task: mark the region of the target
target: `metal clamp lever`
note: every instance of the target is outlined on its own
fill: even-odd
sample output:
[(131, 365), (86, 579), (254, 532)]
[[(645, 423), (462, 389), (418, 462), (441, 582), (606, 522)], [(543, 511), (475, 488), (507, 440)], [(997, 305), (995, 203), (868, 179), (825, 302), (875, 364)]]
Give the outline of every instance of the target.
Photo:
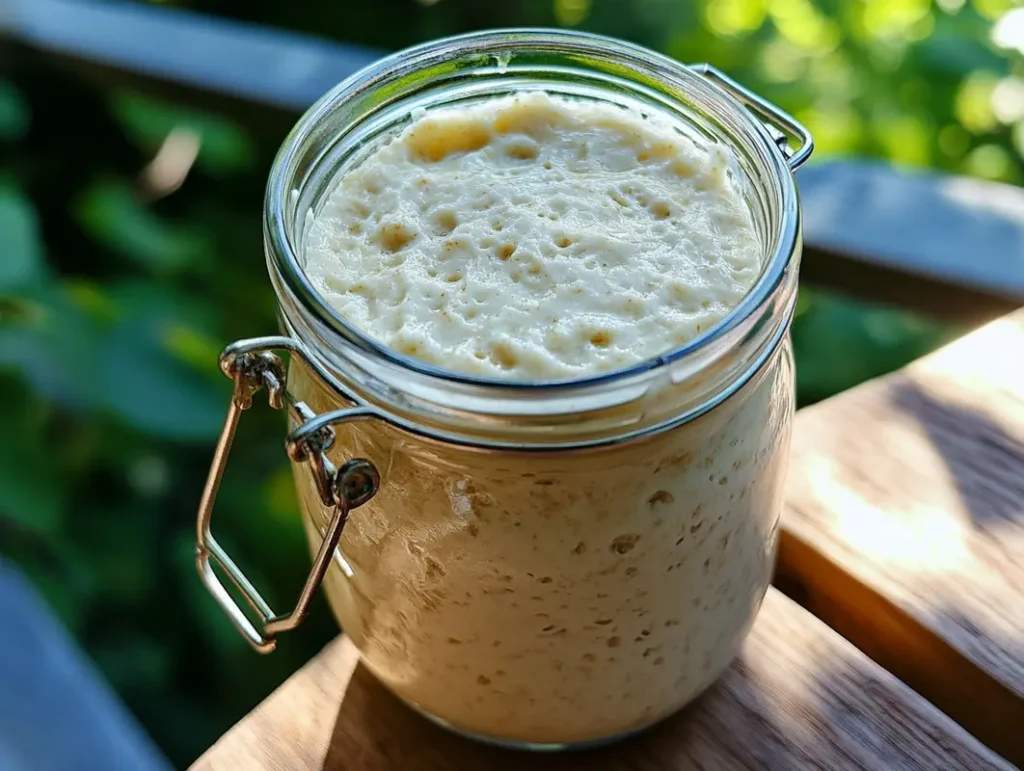
[[(370, 461), (363, 459), (348, 460), (337, 470), (324, 454), (334, 442), (333, 425), (374, 417), (375, 413), (368, 408), (358, 406), (317, 415), (304, 403), (293, 399), (286, 389), (284, 364), (274, 350), (287, 350), (314, 365), (296, 340), (283, 337), (269, 337), (239, 341), (227, 347), (220, 357), (220, 369), (234, 381), (234, 390), (225, 423), (218, 441), (198, 510), (196, 563), (201, 579), (239, 631), (258, 652), (269, 653), (275, 649), (277, 635), (295, 628), (303, 619), (329, 565), (351, 511), (372, 498), (381, 484), (379, 474)], [(320, 498), (333, 512), (312, 567), (293, 610), (283, 615), (276, 614), (217, 541), (211, 531), (212, 512), (241, 413), (252, 406), (253, 395), (262, 387), (267, 387), (270, 406), (279, 410), (289, 405), (293, 416), (300, 424), (286, 439), (286, 452), (294, 462), (309, 462)], [(258, 617), (259, 629), (231, 596), (213, 569), (215, 563), (233, 583)]]
[[(814, 148), (814, 141), (810, 131), (792, 116), (774, 104), (739, 83), (712, 65), (705, 63), (689, 65), (689, 68), (721, 87), (758, 116), (764, 124), (774, 142), (786, 159), (790, 168), (795, 170), (809, 158)], [(789, 136), (795, 136), (800, 142), (795, 149), (789, 146)]]

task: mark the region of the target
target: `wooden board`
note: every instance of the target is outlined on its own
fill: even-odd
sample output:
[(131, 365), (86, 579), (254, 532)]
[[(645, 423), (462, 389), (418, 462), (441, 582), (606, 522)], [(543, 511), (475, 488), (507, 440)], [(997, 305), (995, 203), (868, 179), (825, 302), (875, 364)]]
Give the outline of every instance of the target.
[(1012, 762), (1024, 766), (1024, 311), (988, 326), (895, 375), (872, 382), (798, 413), (777, 584), (850, 640)]
[(841, 160), (807, 164), (798, 173), (804, 220), (805, 255), (801, 267), (801, 280), (863, 295), (961, 323), (981, 319), (987, 321), (1013, 311), (1024, 301), (1024, 189), (980, 180), (895, 167), (885, 162)]
[(599, 768), (611, 771), (722, 771), (872, 770), (885, 771), (1011, 768), (935, 709), (791, 601), (772, 589), (741, 657), (723, 679), (692, 707), (641, 737), (600, 750), (543, 755), (497, 750), (456, 737), (412, 713), (381, 687), (361, 665), (349, 640), (340, 637), (232, 730), (193, 766), (193, 771), (449, 771), (465, 769), (496, 771), (580, 771)]

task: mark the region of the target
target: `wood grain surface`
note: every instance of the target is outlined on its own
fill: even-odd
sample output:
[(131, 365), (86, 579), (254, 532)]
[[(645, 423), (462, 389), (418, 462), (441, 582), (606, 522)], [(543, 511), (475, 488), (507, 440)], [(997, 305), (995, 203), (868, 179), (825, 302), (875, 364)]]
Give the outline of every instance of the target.
[(719, 683), (690, 708), (643, 736), (598, 750), (542, 756), (494, 749), (452, 735), (411, 712), (383, 689), (361, 665), (349, 640), (340, 637), (232, 730), (193, 766), (193, 771), (485, 771), (579, 771), (595, 769), (614, 771), (773, 771), (870, 769), (880, 771), (986, 769), (1006, 770), (1011, 768), (942, 714), (790, 600), (772, 589), (740, 658)]
[(990, 325), (894, 375), (865, 385), (798, 413), (777, 584), (882, 665), (917, 690), (1003, 756), (1024, 767), (1024, 311)]

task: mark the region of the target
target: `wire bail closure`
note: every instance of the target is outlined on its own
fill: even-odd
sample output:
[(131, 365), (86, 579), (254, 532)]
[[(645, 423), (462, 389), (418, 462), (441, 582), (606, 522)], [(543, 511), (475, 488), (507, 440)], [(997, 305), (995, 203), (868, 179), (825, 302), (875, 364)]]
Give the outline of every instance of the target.
[[(373, 464), (366, 459), (351, 459), (336, 469), (325, 454), (335, 441), (334, 425), (375, 417), (374, 411), (362, 405), (317, 415), (303, 402), (295, 400), (285, 387), (286, 369), (276, 350), (286, 350), (316, 367), (299, 342), (287, 337), (267, 337), (238, 341), (228, 346), (220, 356), (220, 368), (234, 383), (234, 389), (224, 426), (218, 441), (198, 510), (196, 565), (202, 581), (245, 639), (260, 653), (274, 651), (277, 634), (294, 629), (301, 623), (334, 555), (350, 512), (372, 498), (380, 487), (380, 476)], [(211, 530), (212, 512), (241, 414), (252, 406), (254, 395), (264, 386), (267, 390), (269, 405), (275, 409), (289, 408), (290, 414), (300, 424), (287, 437), (285, 446), (288, 457), (296, 463), (309, 462), (319, 497), (325, 506), (332, 507), (332, 514), (310, 572), (293, 609), (285, 615), (276, 614), (215, 538)], [(257, 617), (256, 624), (231, 595), (214, 570), (215, 565), (228, 577), (245, 599)]]
[[(796, 170), (810, 157), (814, 148), (814, 141), (811, 132), (791, 115), (769, 101), (739, 83), (712, 65), (705, 63), (689, 65), (691, 69), (724, 90), (759, 118), (776, 146), (786, 160), (791, 170)], [(789, 136), (797, 137), (799, 144), (794, 148), (789, 145)]]

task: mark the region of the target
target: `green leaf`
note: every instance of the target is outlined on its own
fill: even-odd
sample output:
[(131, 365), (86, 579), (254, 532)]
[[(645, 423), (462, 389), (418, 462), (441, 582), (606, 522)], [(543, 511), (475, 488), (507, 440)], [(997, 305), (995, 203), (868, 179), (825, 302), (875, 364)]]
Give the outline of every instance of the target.
[(29, 107), (21, 93), (14, 84), (5, 79), (0, 79), (0, 141), (14, 141), (20, 139), (27, 133), (30, 123), (30, 112)]
[(265, 485), (263, 493), (268, 513), (273, 517), (286, 523), (293, 524), (301, 522), (301, 513), (298, 502), (293, 473), (290, 465), (282, 465), (270, 476)]
[(64, 292), (70, 303), (93, 318), (100, 321), (109, 322), (115, 321), (118, 317), (118, 308), (105, 290), (104, 286), (82, 280), (72, 279), (64, 283)]
[(222, 424), (230, 393), (230, 383), (218, 373), (215, 356), (200, 370), (167, 348), (164, 341), (169, 329), (202, 328), (212, 323), (212, 315), (203, 303), (187, 296), (179, 296), (157, 285), (125, 284), (104, 291), (99, 299), (76, 282), (69, 293), (56, 288), (36, 292), (28, 311), (20, 314), (10, 323), (0, 327), (0, 366), (17, 372), (48, 398), (77, 410), (106, 412), (134, 430), (166, 439), (186, 441), (206, 441), (216, 437)]
[(218, 333), (219, 321), (217, 308), (205, 297), (174, 290), (167, 286), (137, 282), (124, 282), (108, 289), (108, 296), (117, 309), (117, 315), (140, 327), (155, 348), (166, 354), (180, 364), (223, 386), (226, 382), (218, 367), (218, 359), (224, 344)]
[(45, 266), (42, 245), (36, 213), (30, 201), (14, 187), (0, 184), (0, 242), (3, 246), (0, 259), (0, 292), (38, 284), (45, 275)]
[[(11, 430), (8, 426), (4, 431), (8, 435), (0, 449), (0, 520), (5, 520), (41, 536), (54, 534), (61, 527), (66, 501), (66, 490), (59, 480), (55, 481), (53, 477), (58, 475), (44, 448), (29, 443), (17, 445), (9, 437)], [(21, 439), (28, 438), (21, 434)]]
[(794, 319), (792, 335), (797, 367), (798, 401), (803, 406), (852, 387), (864, 381), (902, 367), (937, 347), (950, 335), (949, 331), (912, 313), (865, 303), (829, 293), (802, 289), (801, 293), (809, 298), (810, 304), (804, 312)]
[(4, 426), (0, 434), (0, 519), (39, 536), (51, 536), (59, 529), (63, 521), (67, 500), (67, 485), (57, 462), (57, 454), (44, 437), (45, 417), (20, 386), (8, 380), (0, 380), (0, 425)]
[(85, 409), (95, 401), (95, 357), (100, 341), (100, 331), (92, 318), (68, 300), (59, 287), (44, 287), (24, 294), (12, 308), (12, 312), (4, 313), (0, 325), (0, 370), (17, 372), (41, 394), (53, 402), (75, 409)]
[(171, 651), (159, 641), (137, 634), (128, 633), (110, 637), (90, 646), (90, 654), (115, 688), (133, 691), (139, 689), (166, 687), (170, 680), (172, 671)]
[(188, 369), (154, 344), (151, 338), (131, 320), (118, 325), (108, 338), (98, 361), (99, 399), (109, 412), (138, 430), (164, 438), (185, 441), (207, 441), (216, 438), (225, 417), (229, 396), (226, 388), (219, 388), (210, 380)]
[(74, 213), (82, 227), (95, 239), (117, 253), (142, 265), (158, 271), (178, 271), (192, 264), (203, 264), (209, 261), (211, 250), (210, 240), (202, 234), (183, 225), (171, 224), (152, 212), (133, 192), (130, 186), (123, 182), (108, 181), (91, 186), (77, 202)]
[(78, 539), (79, 550), (91, 564), (98, 592), (106, 604), (142, 604), (158, 590), (153, 562), (154, 551), (163, 551), (158, 536), (160, 531), (159, 512), (155, 510), (152, 501), (131, 497), (111, 507), (99, 505), (90, 507), (88, 526)]
[(205, 334), (194, 327), (181, 323), (170, 323), (161, 331), (161, 342), (164, 349), (180, 361), (198, 371), (205, 371), (219, 378), (219, 373), (215, 367), (223, 346), (214, 338)]
[(197, 162), (200, 167), (214, 175), (224, 175), (249, 169), (255, 163), (256, 151), (253, 142), (239, 126), (220, 116), (188, 109), (130, 92), (120, 92), (111, 97), (114, 112), (128, 136), (145, 152), (155, 152), (174, 129), (186, 129), (192, 131), (199, 137), (200, 145)]
[(203, 361), (192, 349), (193, 359), (184, 356), (167, 341), (182, 337), (182, 330), (189, 330), (189, 340), (206, 340), (211, 336), (205, 331), (214, 327), (215, 315), (211, 307), (197, 298), (154, 284), (136, 282), (120, 284), (107, 290), (107, 295), (117, 308), (118, 321), (110, 330), (97, 356), (98, 399), (103, 408), (134, 429), (162, 438), (185, 441), (208, 441), (217, 436), (224, 419), (230, 395), (230, 382), (218, 372), (216, 351)]
[(74, 633), (78, 633), (83, 629), (89, 608), (88, 600), (83, 599), (69, 584), (64, 575), (52, 566), (45, 566), (35, 561), (22, 561), (19, 566), (35, 587), (42, 595), (64, 626)]

